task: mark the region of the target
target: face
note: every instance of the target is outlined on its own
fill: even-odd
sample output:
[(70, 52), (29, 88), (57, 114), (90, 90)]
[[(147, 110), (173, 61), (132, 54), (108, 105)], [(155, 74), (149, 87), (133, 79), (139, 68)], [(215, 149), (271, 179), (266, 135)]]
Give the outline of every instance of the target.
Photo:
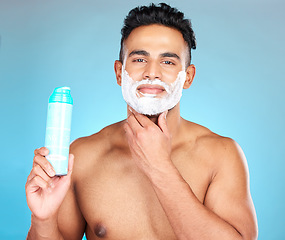
[[(124, 59), (121, 74), (118, 81), (122, 88), (123, 96), (127, 103), (137, 111), (143, 114), (150, 115), (156, 115), (175, 106), (180, 100), (182, 89), (185, 85), (186, 76), (185, 67), (186, 59), (188, 55), (188, 48), (186, 43), (183, 38), (182, 34), (177, 30), (168, 27), (157, 25), (151, 25), (147, 26), (142, 26), (134, 29), (126, 40), (124, 46)], [(117, 72), (117, 80), (118, 78), (118, 69)]]

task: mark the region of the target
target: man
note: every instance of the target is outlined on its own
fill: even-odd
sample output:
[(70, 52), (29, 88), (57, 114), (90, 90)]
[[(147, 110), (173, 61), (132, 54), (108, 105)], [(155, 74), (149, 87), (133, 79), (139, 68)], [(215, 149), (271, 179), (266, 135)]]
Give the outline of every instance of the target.
[(255, 212), (249, 190), (248, 173), (245, 158), (239, 146), (232, 140), (215, 134), (206, 128), (181, 118), (179, 104), (182, 90), (190, 87), (195, 75), (195, 66), (190, 64), (191, 50), (196, 48), (195, 37), (189, 21), (184, 19), (184, 15), (166, 4), (162, 4), (133, 9), (126, 18), (122, 33), (120, 60), (115, 62), (115, 70), (117, 82), (122, 88), (123, 95), (128, 105), (128, 116), (126, 120), (114, 124), (89, 137), (81, 138), (71, 144), (68, 175), (64, 177), (55, 177), (51, 166), (45, 157), (49, 153), (46, 148), (36, 149), (33, 168), (27, 180), (26, 187), (27, 202), (32, 212), (32, 221), (28, 239), (57, 239), (80, 240), (85, 232), (88, 239), (215, 239), (257, 239), (257, 226)]

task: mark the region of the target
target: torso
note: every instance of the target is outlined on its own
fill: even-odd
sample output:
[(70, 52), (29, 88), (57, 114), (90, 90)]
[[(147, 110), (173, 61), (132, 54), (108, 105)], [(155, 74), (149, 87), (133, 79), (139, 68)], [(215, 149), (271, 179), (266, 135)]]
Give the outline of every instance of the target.
[[(127, 143), (124, 137), (124, 131), (122, 127), (123, 122), (110, 126), (98, 133), (82, 140), (80, 153), (77, 158), (74, 173), (74, 187), (77, 201), (80, 209), (87, 223), (86, 232), (87, 239), (162, 239), (166, 240), (176, 239), (173, 231), (152, 187), (148, 179), (136, 166), (131, 157)], [(183, 120), (185, 127), (189, 132), (186, 131), (180, 144), (173, 146), (171, 159), (200, 202), (204, 202), (205, 196), (214, 174), (216, 156), (214, 142), (220, 137), (212, 133), (207, 129), (198, 125)], [(88, 148), (88, 152), (84, 150)]]

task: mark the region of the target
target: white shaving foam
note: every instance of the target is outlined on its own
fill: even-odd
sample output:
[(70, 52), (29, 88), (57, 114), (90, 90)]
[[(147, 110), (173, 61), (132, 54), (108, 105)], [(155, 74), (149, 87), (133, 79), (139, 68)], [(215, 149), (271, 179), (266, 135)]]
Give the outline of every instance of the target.
[[(179, 72), (176, 79), (173, 83), (169, 85), (158, 79), (153, 80), (145, 79), (139, 81), (135, 81), (130, 77), (123, 65), (122, 70), (122, 91), (123, 97), (127, 104), (139, 113), (146, 115), (157, 115), (176, 106), (180, 100), (182, 95), (183, 86), (186, 79), (186, 71), (181, 71)], [(158, 97), (154, 94), (141, 93), (142, 97), (137, 94), (137, 88), (144, 84), (149, 84), (162, 86), (165, 89), (166, 93), (163, 97)]]

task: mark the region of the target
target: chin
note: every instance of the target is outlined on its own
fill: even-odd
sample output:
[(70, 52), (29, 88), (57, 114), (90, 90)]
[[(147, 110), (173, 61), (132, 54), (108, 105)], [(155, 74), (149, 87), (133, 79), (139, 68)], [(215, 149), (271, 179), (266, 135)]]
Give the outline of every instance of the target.
[[(142, 114), (148, 117), (149, 118), (158, 118), (161, 113), (162, 113), (164, 112), (160, 112), (160, 113), (152, 115), (146, 114)], [(172, 110), (175, 106), (169, 109), (168, 108), (168, 112)]]

